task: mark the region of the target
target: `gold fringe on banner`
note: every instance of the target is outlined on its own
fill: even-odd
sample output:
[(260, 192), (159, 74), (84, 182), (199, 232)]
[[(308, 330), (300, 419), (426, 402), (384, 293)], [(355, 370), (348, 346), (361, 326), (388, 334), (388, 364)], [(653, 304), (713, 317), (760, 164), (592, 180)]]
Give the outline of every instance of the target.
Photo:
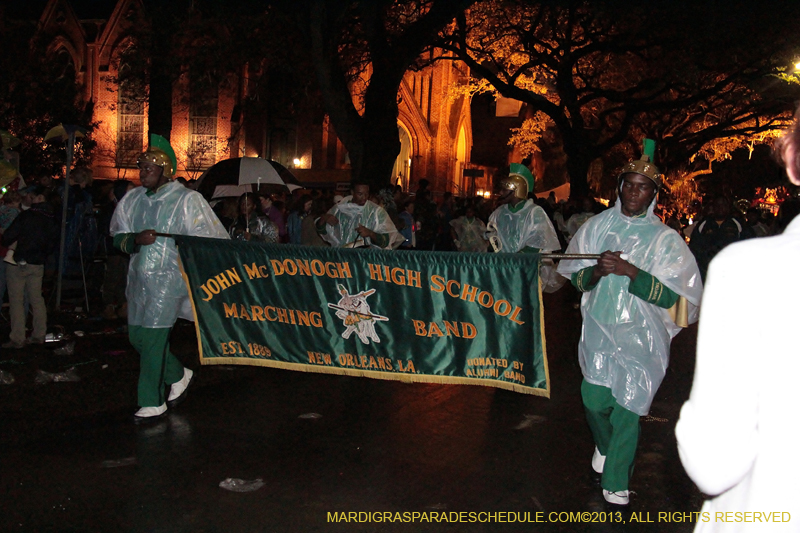
[(515, 392), (549, 398), (551, 392), (546, 389), (538, 389), (503, 381), (453, 376), (438, 376), (426, 374), (410, 374), (374, 371), (297, 363), (292, 363), (267, 359), (225, 357), (201, 358), (201, 364), (206, 365), (235, 365), (267, 367), (306, 372), (348, 376), (397, 381), (408, 383), (430, 383), (468, 385), (477, 385), (503, 389)]

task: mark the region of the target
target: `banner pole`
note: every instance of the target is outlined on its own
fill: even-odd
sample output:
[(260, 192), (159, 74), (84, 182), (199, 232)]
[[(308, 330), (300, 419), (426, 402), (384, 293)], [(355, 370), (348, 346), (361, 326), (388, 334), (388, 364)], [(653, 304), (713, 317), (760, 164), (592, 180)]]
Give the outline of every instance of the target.
[[(584, 259), (593, 260), (597, 260), (602, 256), (599, 254), (578, 254), (556, 253), (544, 253), (540, 254), (542, 258), (546, 258), (554, 260), (579, 260)], [(620, 258), (624, 260), (628, 259), (628, 254), (621, 254)]]

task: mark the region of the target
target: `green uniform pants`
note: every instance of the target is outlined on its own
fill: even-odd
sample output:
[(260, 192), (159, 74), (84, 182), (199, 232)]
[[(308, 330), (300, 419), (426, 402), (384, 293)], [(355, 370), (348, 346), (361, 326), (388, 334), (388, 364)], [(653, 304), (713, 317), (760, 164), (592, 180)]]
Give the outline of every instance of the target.
[(184, 374), (184, 367), (172, 353), (169, 348), (169, 336), (172, 328), (149, 328), (129, 325), (128, 329), (130, 342), (140, 355), (140, 372), (138, 384), (138, 406), (143, 407), (158, 407), (165, 403), (165, 385), (168, 386), (182, 379)]
[(640, 432), (639, 415), (628, 410), (617, 403), (609, 388), (590, 384), (584, 380), (580, 386), (587, 419), (596, 445), (602, 455), (606, 456), (601, 482), (602, 489), (614, 492), (628, 490), (629, 480), (633, 472), (634, 460)]

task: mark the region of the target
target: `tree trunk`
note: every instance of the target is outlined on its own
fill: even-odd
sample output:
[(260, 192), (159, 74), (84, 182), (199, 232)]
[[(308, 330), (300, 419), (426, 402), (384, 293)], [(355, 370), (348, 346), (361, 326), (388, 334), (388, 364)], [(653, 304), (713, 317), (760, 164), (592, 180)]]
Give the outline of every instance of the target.
[(400, 82), (396, 72), (380, 72), (380, 67), (376, 66), (365, 96), (365, 111), (362, 118), (364, 134), (361, 138), (363, 145), (362, 159), (357, 170), (354, 164), (353, 180), (369, 183), (373, 192), (391, 184), (391, 173), (401, 146), (397, 123), (398, 114), (397, 93)]
[(570, 187), (570, 198), (579, 198), (584, 196), (588, 196), (591, 192), (588, 183), (588, 174), (592, 158), (582, 150), (579, 142), (568, 142), (565, 138), (563, 148), (567, 158), (566, 164), (569, 177)]
[[(352, 177), (354, 181), (361, 181), (369, 184), (372, 191), (376, 191), (391, 184), (391, 175), (393, 167), (400, 150), (400, 144), (397, 126), (397, 121), (396, 117), (384, 117), (384, 123), (366, 127), (371, 134), (364, 137), (363, 148), (363, 156), (358, 166), (354, 165)], [(353, 162), (353, 155), (351, 151), (351, 162)]]
[(149, 132), (161, 135), (169, 141), (172, 127), (172, 77), (169, 72), (169, 65), (166, 60), (169, 56), (165, 46), (159, 46), (152, 57), (151, 66), (148, 118)]

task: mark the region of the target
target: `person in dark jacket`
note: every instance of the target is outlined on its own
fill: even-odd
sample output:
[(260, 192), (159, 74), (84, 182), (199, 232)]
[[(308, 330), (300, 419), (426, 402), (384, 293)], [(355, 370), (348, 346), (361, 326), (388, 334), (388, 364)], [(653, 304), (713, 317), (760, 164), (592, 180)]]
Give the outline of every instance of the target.
[(732, 205), (730, 200), (723, 196), (718, 196), (713, 201), (710, 214), (698, 223), (691, 235), (689, 246), (697, 261), (703, 281), (705, 281), (708, 267), (712, 259), (725, 247), (734, 242), (753, 237), (752, 229), (748, 226), (743, 224), (732, 215)]
[(7, 274), (11, 324), (10, 340), (1, 347), (17, 349), (26, 346), (24, 300), (27, 295), (33, 314), (33, 329), (29, 344), (44, 344), (47, 318), (45, 302), (42, 293), (42, 283), (46, 259), (58, 242), (59, 230), (52, 207), (45, 199), (46, 188), (39, 186), (34, 186), (31, 192), (32, 201), (31, 208), (19, 214), (3, 234), (2, 244), (8, 247), (15, 243), (14, 264), (8, 265)]
[(126, 193), (134, 188), (134, 184), (127, 180), (117, 180), (113, 185), (108, 195), (108, 200), (100, 210), (99, 224), (102, 234), (106, 240), (106, 261), (102, 291), (102, 296), (104, 307), (103, 317), (109, 320), (117, 318), (127, 318), (127, 302), (125, 294), (127, 283), (127, 277), (130, 255), (113, 246), (113, 238), (110, 234), (109, 228), (111, 219), (118, 203)]

